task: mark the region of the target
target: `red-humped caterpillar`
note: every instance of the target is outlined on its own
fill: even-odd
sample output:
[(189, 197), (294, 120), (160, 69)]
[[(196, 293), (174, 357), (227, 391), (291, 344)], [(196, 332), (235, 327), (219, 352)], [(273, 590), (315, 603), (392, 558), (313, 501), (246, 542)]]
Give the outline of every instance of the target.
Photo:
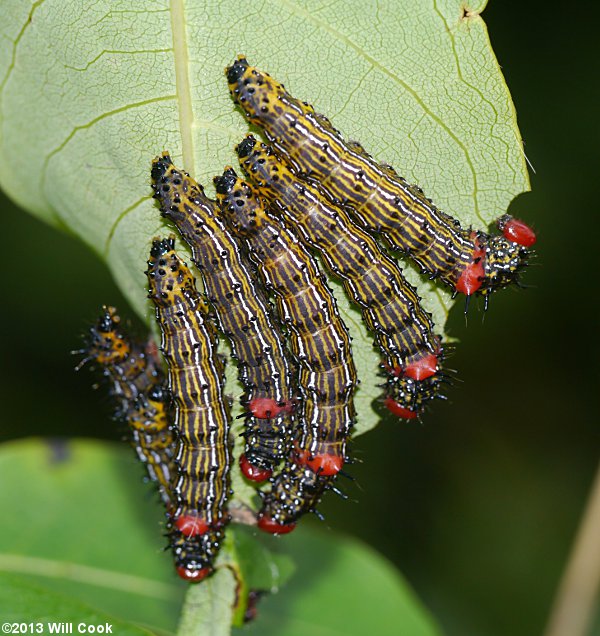
[(310, 105), (294, 98), (277, 82), (267, 74), (249, 65), (242, 55), (226, 71), (231, 94), (251, 123), (261, 126), (269, 139), (300, 175), (318, 181), (334, 202), (351, 206), (351, 212), (362, 227), (382, 235), (393, 249), (401, 250), (432, 277), (439, 277), (455, 291), (469, 295), (478, 292), (486, 296), (493, 291), (516, 281), (528, 260), (528, 247), (535, 243), (535, 233), (520, 220), (503, 217), (500, 222), (504, 236), (491, 236), (483, 232), (463, 229), (458, 221), (436, 208), (419, 187), (409, 184), (390, 167), (377, 164), (358, 143), (345, 141), (327, 118), (316, 113)]
[[(104, 307), (103, 314), (91, 328), (86, 347), (83, 351), (86, 355), (86, 360), (93, 360), (100, 366), (110, 382), (110, 397), (117, 402), (120, 416), (128, 426), (131, 442), (139, 459), (145, 466), (149, 479), (157, 484), (162, 501), (169, 516), (174, 512), (176, 499), (173, 492), (174, 479), (178, 475), (175, 460), (175, 445), (168, 391), (164, 386), (165, 380), (162, 370), (151, 350), (151, 346), (144, 346), (122, 331), (120, 318), (113, 307)], [(169, 534), (176, 570), (181, 578), (193, 582), (204, 578), (205, 573), (200, 544), (210, 539), (204, 535), (200, 537), (189, 537), (173, 529)]]
[(280, 213), (287, 224), (295, 228), (305, 243), (319, 252), (330, 271), (341, 279), (348, 295), (360, 308), (367, 327), (376, 334), (377, 342), (384, 358), (384, 365), (390, 375), (388, 382), (386, 405), (395, 415), (407, 418), (414, 418), (428, 401), (438, 396), (441, 379), (439, 364), (442, 352), (440, 338), (434, 334), (431, 317), (422, 307), (416, 291), (404, 278), (401, 270), (393, 260), (382, 252), (374, 239), (349, 219), (344, 210), (336, 207), (312, 184), (298, 180), (285, 163), (269, 146), (257, 142), (252, 136), (248, 136), (237, 148), (241, 166)]
[(177, 454), (175, 460), (180, 472), (174, 491), (177, 498), (177, 508), (173, 516), (173, 524), (178, 531), (187, 536), (202, 536), (197, 545), (206, 547), (199, 555), (201, 564), (197, 580), (211, 573), (215, 554), (223, 537), (223, 527), (229, 520), (226, 505), (229, 489), (230, 452), (229, 447), (229, 415), (227, 402), (223, 394), (224, 372), (222, 363), (216, 352), (216, 334), (207, 316), (205, 304), (195, 286), (195, 281), (189, 269), (174, 251), (174, 237), (153, 240), (147, 273), (149, 284), (149, 296), (153, 301), (162, 335), (161, 349), (169, 367), (169, 389), (176, 405)]
[(279, 329), (269, 314), (269, 304), (262, 290), (256, 284), (249, 266), (245, 261), (233, 236), (219, 216), (218, 205), (204, 195), (203, 188), (186, 173), (176, 168), (166, 152), (152, 164), (154, 196), (159, 200), (162, 214), (174, 223), (192, 251), (192, 258), (201, 273), (208, 300), (215, 310), (220, 329), (232, 344), (233, 355), (238, 361), (239, 378), (245, 388), (246, 394), (243, 399), (251, 416), (247, 419), (245, 433), (246, 445), (244, 454), (240, 458), (240, 466), (246, 477), (255, 481), (264, 481), (270, 477), (275, 466), (287, 455), (293, 424), (293, 394), (290, 379), (290, 371)]
[(290, 347), (299, 365), (299, 387), (303, 402), (297, 413), (303, 432), (294, 451), (297, 462), (324, 476), (334, 475), (342, 468), (346, 454), (346, 443), (354, 418), (353, 396), (357, 383), (356, 371), (352, 357), (350, 339), (347, 329), (338, 312), (336, 303), (314, 258), (290, 231), (266, 208), (255, 189), (237, 176), (232, 168), (227, 168), (221, 177), (215, 178), (217, 197), (229, 225), (237, 234), (245, 238), (250, 258), (257, 267), (268, 291), (274, 294), (280, 319), (290, 332)]

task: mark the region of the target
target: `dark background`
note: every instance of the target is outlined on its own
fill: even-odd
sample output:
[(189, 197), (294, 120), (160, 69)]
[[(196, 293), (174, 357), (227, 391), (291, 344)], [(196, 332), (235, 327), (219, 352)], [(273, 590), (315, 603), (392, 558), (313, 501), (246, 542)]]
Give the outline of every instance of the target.
[[(352, 468), (359, 485), (346, 488), (359, 503), (346, 503), (331, 497), (322, 505), (329, 526), (364, 538), (397, 564), (450, 635), (528, 636), (541, 633), (596, 469), (600, 437), (596, 417), (598, 338), (594, 329), (598, 271), (597, 265), (598, 105), (597, 9), (578, 8), (578, 16), (555, 12), (541, 2), (520, 4), (517, 11), (496, 0), (483, 13), (493, 44), (515, 102), (526, 151), (537, 173), (531, 175), (533, 191), (514, 201), (509, 211), (533, 224), (539, 233), (538, 257), (525, 276), (530, 289), (496, 294), (487, 315), (473, 307), (466, 325), (459, 306), (451, 318), (451, 333), (462, 341), (450, 362), (462, 382), (449, 390), (450, 402), (437, 404), (422, 425), (385, 421), (374, 431), (355, 441), (355, 454), (366, 461)], [(31, 218), (2, 198), (4, 275), (2, 320), (4, 375), (0, 387), (4, 416), (0, 440), (36, 435), (55, 436), (69, 435), (119, 439), (107, 403), (90, 389), (90, 373), (75, 374), (70, 350), (80, 347), (79, 335), (97, 316), (101, 303), (115, 304), (127, 315), (126, 305), (101, 261), (79, 242)]]

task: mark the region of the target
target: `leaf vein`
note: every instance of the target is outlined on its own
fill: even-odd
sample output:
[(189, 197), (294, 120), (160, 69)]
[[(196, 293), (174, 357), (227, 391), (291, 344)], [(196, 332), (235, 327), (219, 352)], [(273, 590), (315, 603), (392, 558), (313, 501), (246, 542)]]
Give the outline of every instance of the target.
[(166, 101), (170, 101), (176, 99), (176, 95), (168, 95), (149, 99), (126, 105), (110, 111), (103, 113), (90, 121), (84, 124), (74, 127), (70, 133), (63, 141), (63, 142), (51, 151), (47, 156), (44, 161), (41, 172), (41, 180), (40, 191), (45, 192), (46, 179), (48, 167), (52, 158), (65, 148), (65, 147), (78, 132), (89, 129), (101, 121), (120, 113), (149, 104)]
[(480, 210), (477, 195), (477, 174), (468, 149), (458, 136), (425, 102), (415, 89), (371, 55), (365, 51), (349, 37), (328, 24), (317, 18), (311, 13), (301, 8), (290, 0), (279, 0), (280, 3), (307, 20), (312, 22), (355, 51), (359, 55), (406, 91), (414, 100), (443, 131), (447, 134), (463, 153), (472, 176), (473, 186), (472, 196), (476, 215), (481, 218)]

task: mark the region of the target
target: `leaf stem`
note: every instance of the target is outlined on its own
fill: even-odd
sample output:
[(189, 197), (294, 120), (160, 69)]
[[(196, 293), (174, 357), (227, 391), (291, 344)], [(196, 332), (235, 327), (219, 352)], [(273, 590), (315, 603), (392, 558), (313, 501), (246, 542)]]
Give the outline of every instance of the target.
[(600, 464), (598, 469), (567, 565), (558, 589), (544, 636), (585, 636), (593, 618), (595, 603), (600, 586)]
[(231, 569), (227, 567), (221, 567), (206, 581), (191, 585), (186, 595), (176, 636), (230, 636), (231, 626), (235, 602), (237, 583)]

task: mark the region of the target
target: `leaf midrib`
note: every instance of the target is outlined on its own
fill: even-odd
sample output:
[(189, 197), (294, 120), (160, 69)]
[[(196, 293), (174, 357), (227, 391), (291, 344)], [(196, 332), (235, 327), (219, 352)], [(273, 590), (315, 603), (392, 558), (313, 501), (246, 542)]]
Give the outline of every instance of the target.
[(23, 555), (0, 554), (0, 571), (35, 575), (58, 579), (65, 579), (91, 585), (152, 598), (163, 599), (172, 593), (172, 587), (159, 581), (115, 571), (103, 569), (67, 561), (60, 561)]
[(170, 8), (173, 42), (176, 88), (179, 111), (179, 118), (184, 169), (188, 171), (191, 175), (195, 177), (195, 158), (192, 131), (194, 118), (189, 73), (189, 60), (187, 44), (184, 0), (170, 0)]

